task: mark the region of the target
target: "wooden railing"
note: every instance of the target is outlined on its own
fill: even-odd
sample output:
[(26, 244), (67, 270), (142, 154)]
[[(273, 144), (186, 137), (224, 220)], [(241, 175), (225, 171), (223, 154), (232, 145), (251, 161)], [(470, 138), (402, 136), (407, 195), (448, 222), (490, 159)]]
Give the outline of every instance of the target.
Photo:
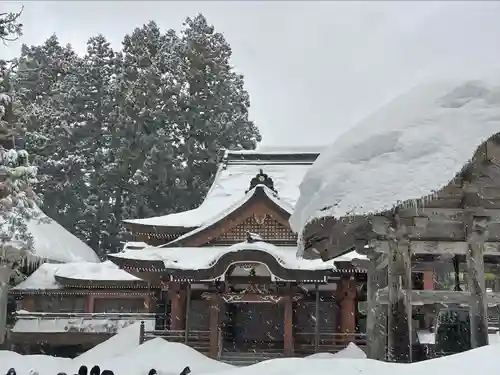
[(151, 320), (156, 318), (156, 314), (148, 313), (89, 313), (73, 312), (63, 313), (41, 312), (28, 312), (23, 311), (19, 312), (16, 312), (16, 319), (66, 319), (71, 318), (94, 319), (105, 319), (128, 320)]
[[(296, 354), (311, 354), (317, 352), (326, 352), (335, 353), (345, 348), (349, 343), (353, 343), (362, 349), (366, 346), (366, 334), (356, 333), (339, 333), (321, 332), (317, 335), (313, 332), (296, 332), (294, 345)], [(317, 336), (318, 341), (315, 340)]]
[(208, 352), (210, 343), (210, 331), (192, 330), (182, 330), (159, 330), (147, 331), (141, 323), (139, 342), (143, 343), (149, 340), (157, 338), (162, 338), (170, 342), (176, 342), (188, 345), (201, 352)]

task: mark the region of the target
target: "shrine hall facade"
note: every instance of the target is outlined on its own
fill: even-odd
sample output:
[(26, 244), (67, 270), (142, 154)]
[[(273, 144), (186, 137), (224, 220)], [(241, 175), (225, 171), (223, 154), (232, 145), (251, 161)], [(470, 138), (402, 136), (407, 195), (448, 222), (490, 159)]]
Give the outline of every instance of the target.
[(155, 296), (157, 321), (155, 330), (142, 332), (141, 341), (160, 336), (186, 343), (217, 358), (225, 351), (258, 351), (279, 350), (287, 356), (341, 350), (351, 341), (363, 347), (365, 326), (366, 270), (356, 266), (358, 260), (364, 257), (352, 251), (327, 262), (317, 259), (305, 259), (297, 256), (297, 238), (287, 223), (299, 194), (299, 185), (307, 170), (318, 156), (317, 152), (276, 152), (234, 151), (226, 153), (206, 198), (198, 208), (189, 211), (158, 217), (125, 221), (125, 225), (134, 236), (136, 242), (127, 243), (123, 252), (110, 256), (110, 260), (129, 273), (140, 278), (158, 291)]

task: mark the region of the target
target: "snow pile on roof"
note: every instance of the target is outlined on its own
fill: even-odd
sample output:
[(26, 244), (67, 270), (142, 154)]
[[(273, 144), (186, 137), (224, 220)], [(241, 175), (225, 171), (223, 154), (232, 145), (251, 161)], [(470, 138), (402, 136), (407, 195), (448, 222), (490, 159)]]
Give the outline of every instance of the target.
[(245, 194), (242, 198), (237, 200), (234, 204), (221, 211), (216, 213), (214, 216), (207, 220), (202, 225), (197, 228), (190, 231), (170, 242), (168, 245), (177, 243), (181, 241), (186, 238), (188, 238), (195, 234), (200, 232), (217, 223), (235, 211), (242, 206), (251, 199), (258, 190), (256, 189), (261, 189), (269, 199), (279, 207), (290, 214), (293, 212), (293, 207), (278, 197), (275, 192), (274, 192), (265, 185), (258, 185), (252, 189)]
[(243, 242), (228, 246), (222, 246), (191, 248), (183, 247), (150, 247), (139, 251), (135, 250), (124, 251), (120, 253), (109, 255), (113, 257), (140, 260), (163, 261), (167, 269), (187, 269), (192, 270), (209, 268), (219, 260), (224, 254), (245, 250), (253, 250), (265, 252), (273, 256), (282, 267), (290, 269), (317, 270), (335, 269), (334, 260), (326, 262), (320, 259), (308, 260), (310, 259), (297, 258), (296, 253), (297, 248), (294, 246), (276, 246), (272, 244), (264, 242)]
[[(35, 257), (56, 262), (100, 262), (98, 256), (90, 247), (67, 230), (55, 221), (46, 216), (40, 208), (35, 208), (38, 215), (35, 219), (26, 220), (27, 229), (34, 239), (34, 243), (32, 252)], [(15, 247), (19, 246), (21, 247), (25, 245), (16, 241), (7, 242)]]
[(31, 290), (54, 289), (60, 289), (61, 285), (55, 279), (56, 276), (72, 279), (104, 281), (138, 281), (140, 279), (122, 270), (110, 260), (100, 263), (81, 262), (75, 263), (68, 263), (58, 264), (44, 263), (31, 275), (25, 280), (11, 289), (13, 290)]
[(366, 359), (367, 357), (366, 353), (352, 342), (347, 345), (347, 347), (336, 353), (316, 353), (305, 358), (310, 359), (333, 359), (337, 358), (337, 359), (341, 358), (348, 359)]
[(55, 276), (73, 279), (103, 281), (139, 281), (141, 279), (122, 270), (112, 262), (108, 260), (104, 262), (96, 264), (88, 263), (68, 263), (60, 266), (55, 272)]
[[(277, 190), (279, 199), (293, 208), (299, 196), (299, 185), (312, 163), (301, 161), (296, 163), (292, 161), (276, 163), (266, 161), (264, 155), (261, 160), (232, 161), (220, 166), (212, 186), (202, 204), (196, 209), (168, 215), (143, 219), (137, 219), (125, 220), (125, 222), (143, 225), (160, 226), (168, 226), (192, 228), (204, 225), (220, 212), (225, 212), (230, 207), (243, 198), (250, 185), (251, 179), (257, 175), (261, 169), (273, 180), (275, 189)], [(254, 151), (247, 151), (246, 153), (257, 153)]]
[[(57, 333), (72, 332), (97, 333), (108, 333), (113, 334), (129, 326), (138, 322), (138, 319), (118, 317), (119, 313), (115, 318), (108, 314), (106, 318), (99, 318), (99, 313), (94, 316), (78, 317), (78, 316), (69, 318), (53, 317), (48, 313), (43, 316), (37, 316), (40, 314), (28, 314), (20, 314), (19, 318), (12, 329), (13, 332)], [(147, 330), (154, 330), (155, 324), (155, 317), (146, 318), (141, 317), (140, 320), (145, 322), (145, 326)]]
[(480, 80), (453, 79), (421, 85), (396, 99), (337, 139), (329, 149), (321, 154), (306, 175), (300, 186), (301, 195), (290, 221), (293, 231), (300, 232), (307, 222), (315, 218), (327, 216), (340, 217), (381, 212), (391, 209), (400, 203), (427, 197), (446, 186), (472, 157), (478, 146), (500, 130), (500, 80), (498, 76)]

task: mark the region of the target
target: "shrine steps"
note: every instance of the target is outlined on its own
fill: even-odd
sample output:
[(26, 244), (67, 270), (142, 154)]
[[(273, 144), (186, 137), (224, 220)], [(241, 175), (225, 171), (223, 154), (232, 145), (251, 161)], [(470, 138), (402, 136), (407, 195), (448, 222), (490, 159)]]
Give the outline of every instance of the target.
[(247, 366), (255, 364), (266, 360), (280, 358), (284, 357), (282, 348), (281, 350), (266, 349), (265, 351), (256, 351), (250, 350), (246, 351), (230, 350), (223, 350), (220, 357), (219, 361), (239, 367)]

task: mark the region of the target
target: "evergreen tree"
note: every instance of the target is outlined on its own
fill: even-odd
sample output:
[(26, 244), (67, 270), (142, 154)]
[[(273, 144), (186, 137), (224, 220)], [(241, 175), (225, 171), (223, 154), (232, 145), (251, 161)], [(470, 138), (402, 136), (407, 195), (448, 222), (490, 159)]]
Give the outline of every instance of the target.
[[(11, 77), (13, 70), (17, 65), (1, 59), (0, 64), (0, 204), (0, 344), (4, 341), (7, 309), (8, 291), (11, 280), (21, 276), (20, 268), (32, 259), (33, 239), (27, 229), (26, 220), (35, 220), (38, 215), (37, 205), (41, 202), (30, 186), (36, 181), (37, 168), (29, 166), (27, 151), (14, 149), (16, 131), (15, 122), (15, 102), (12, 94)], [(4, 41), (14, 40), (21, 35), (21, 25), (18, 21), (20, 14), (0, 14), (0, 38)]]
[(122, 52), (114, 53), (103, 36), (90, 38), (86, 55), (78, 58), (70, 46), (62, 47), (54, 35), (41, 46), (23, 47), (19, 63), (27, 72), (15, 76), (14, 85), (21, 111), (18, 121), (26, 131), (27, 147), (41, 173), (40, 191), (44, 193), (46, 213), (103, 255), (118, 250), (126, 237), (121, 224), (124, 218), (156, 216), (188, 209), (198, 205), (212, 182), (221, 148), (253, 149), (261, 138), (258, 130), (248, 118), (249, 97), (243, 86), (243, 77), (235, 73), (230, 63), (231, 49), (223, 37), (201, 15), (188, 20), (179, 35), (173, 29), (163, 33), (153, 21), (124, 37)]
[(215, 31), (214, 27), (208, 24), (204, 16), (200, 14), (193, 18), (187, 18), (181, 33), (182, 45), (182, 79), (185, 83), (185, 90), (179, 100), (183, 115), (181, 119), (182, 123), (183, 153), (188, 166), (186, 179), (190, 198), (194, 198), (190, 205), (198, 204), (201, 198), (211, 184), (216, 169), (218, 152), (222, 149), (254, 149), (261, 138), (259, 131), (252, 121), (248, 120), (249, 95), (243, 86), (243, 76), (235, 73), (230, 63), (232, 50), (222, 34)]

